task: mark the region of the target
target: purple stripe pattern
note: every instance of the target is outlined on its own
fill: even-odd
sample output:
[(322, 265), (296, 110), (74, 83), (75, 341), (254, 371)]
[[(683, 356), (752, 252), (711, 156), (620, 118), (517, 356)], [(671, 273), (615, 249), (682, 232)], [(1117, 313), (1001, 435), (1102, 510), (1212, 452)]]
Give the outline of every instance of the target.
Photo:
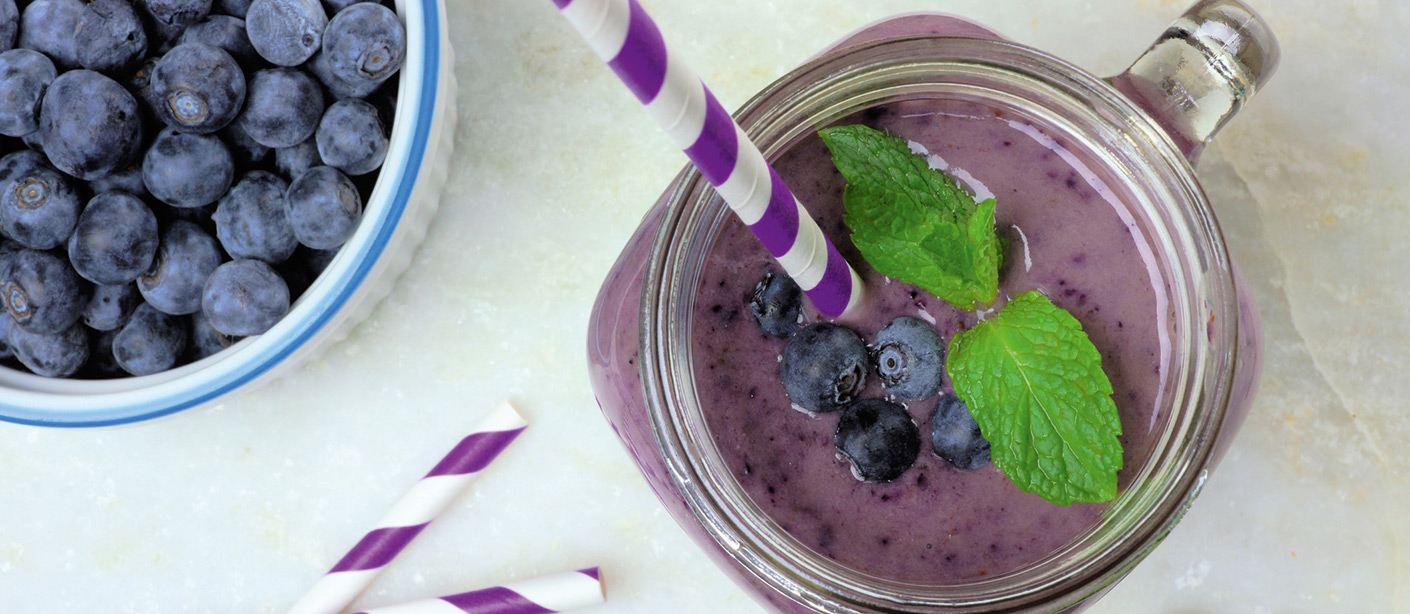
[[(821, 279), (813, 287), (804, 289), (816, 307), (825, 315), (836, 317), (844, 313), (853, 299), (854, 273), (832, 243), (810, 219), (800, 221), (795, 196), (770, 167), (771, 196), (763, 216), (749, 227), (775, 258), (782, 258), (796, 244), (801, 232), (816, 237), (827, 246), (827, 259)], [(628, 7), (625, 40), (608, 62), (612, 69), (643, 104), (650, 105), (661, 95), (663, 87), (685, 87), (682, 83), (693, 83), (700, 78), (668, 80), (668, 51), (659, 28), (636, 0), (627, 0)], [(706, 180), (718, 188), (730, 180), (744, 151), (751, 151), (755, 146), (747, 141), (741, 143), (734, 120), (709, 89), (702, 84), (705, 99), (704, 120), (701, 132), (691, 141), (689, 134), (672, 134), (682, 142), (692, 142), (684, 151)], [(789, 258), (797, 270), (789, 270), (789, 275), (798, 275), (807, 270), (816, 270), (816, 263)], [(583, 17), (584, 23), (573, 22), (576, 27), (584, 28), (583, 35), (591, 38), (606, 35), (587, 31), (597, 26)], [(572, 6), (575, 0), (553, 0), (560, 10)], [(744, 176), (739, 178), (744, 186), (755, 178)], [(746, 203), (730, 202), (731, 207), (744, 207)], [(677, 69), (688, 70), (677, 60)], [(731, 198), (745, 198), (737, 194)]]
[(770, 167), (769, 171), (771, 182), (771, 196), (763, 217), (749, 227), (774, 258), (778, 258), (785, 254), (796, 240), (799, 228), (799, 210), (796, 202), (781, 178)]
[(706, 109), (704, 126), (698, 139), (683, 152), (699, 169), (701, 173), (712, 185), (719, 186), (726, 182), (733, 171), (737, 162), (739, 145), (734, 120), (710, 91), (706, 88)]
[(461, 440), (425, 477), (430, 477), (442, 475), (461, 475), (481, 471), (509, 445), (525, 428), (520, 428), (512, 430), (472, 433)]
[(416, 537), (429, 523), (411, 526), (375, 529), (364, 536), (328, 573), (334, 573), (378, 568), (386, 565)]
[(440, 598), (468, 614), (538, 614), (555, 612), (530, 601), (512, 590), (502, 587), (493, 587)]
[(623, 46), (616, 56), (607, 63), (611, 68), (643, 104), (649, 104), (658, 94), (666, 76), (666, 61), (667, 55), (665, 43), (659, 30), (646, 12), (635, 0), (630, 0), (629, 26)]
[(601, 581), (600, 572), (599, 567), (594, 567), (590, 568), (578, 570), (577, 572), (588, 576), (596, 580)]

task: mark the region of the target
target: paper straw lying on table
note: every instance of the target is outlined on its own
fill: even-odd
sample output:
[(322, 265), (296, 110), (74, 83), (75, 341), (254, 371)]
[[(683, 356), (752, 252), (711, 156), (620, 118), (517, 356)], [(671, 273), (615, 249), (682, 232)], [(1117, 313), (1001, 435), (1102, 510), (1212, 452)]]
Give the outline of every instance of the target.
[(339, 614), (365, 589), (382, 569), (398, 554), (468, 486), (527, 426), (526, 421), (506, 402), (495, 409), (468, 435), (461, 440), (429, 473), (408, 491), (384, 518), (368, 533), (290, 610), (288, 614)]
[(605, 587), (597, 567), (562, 573), (469, 592), (363, 611), (356, 614), (538, 614), (562, 612), (606, 603)]
[(821, 311), (829, 317), (841, 317), (860, 304), (863, 283), (742, 130), (692, 69), (667, 46), (657, 26), (636, 0), (552, 0), (594, 50), (607, 63), (715, 189)]

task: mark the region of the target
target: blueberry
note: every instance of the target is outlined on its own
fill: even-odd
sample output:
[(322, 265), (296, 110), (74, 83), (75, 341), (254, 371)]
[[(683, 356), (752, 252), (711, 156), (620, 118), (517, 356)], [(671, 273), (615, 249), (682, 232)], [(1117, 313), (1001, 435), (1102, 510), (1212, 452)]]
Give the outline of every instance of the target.
[(264, 63), (251, 44), (247, 35), (244, 19), (228, 15), (212, 15), (184, 30), (177, 42), (178, 44), (193, 43), (205, 43), (225, 50), (243, 67), (251, 69)]
[(261, 260), (233, 260), (221, 265), (208, 279), (203, 292), (202, 311), (213, 328), (227, 335), (244, 336), (261, 334), (278, 322), (289, 311), (290, 297), (286, 283), (270, 265)]
[(265, 171), (253, 171), (242, 178), (220, 201), (213, 218), (220, 243), (233, 258), (258, 259), (272, 264), (284, 261), (292, 255), (298, 243), (288, 219), (286, 196), (288, 184), (276, 175)]
[(300, 176), (309, 169), (316, 166), (323, 166), (324, 164), (318, 153), (315, 138), (310, 138), (294, 146), (275, 149), (275, 166), (286, 178), (294, 179)]
[(250, 80), (245, 107), (237, 121), (249, 136), (257, 142), (271, 148), (291, 147), (309, 139), (319, 127), (324, 107), (323, 94), (317, 82), (301, 69), (277, 68), (256, 71)]
[(181, 315), (193, 313), (201, 308), (201, 291), (208, 277), (220, 264), (222, 256), (217, 242), (192, 222), (176, 219), (162, 234), (157, 256), (148, 272), (138, 279), (138, 287), (145, 300), (155, 308), (168, 314)]
[(152, 196), (173, 207), (200, 207), (216, 201), (230, 188), (234, 175), (234, 160), (228, 148), (218, 136), (186, 133), (167, 128), (159, 134), (145, 154), (142, 164), (143, 182)]
[(202, 311), (198, 311), (192, 316), (187, 358), (191, 361), (197, 361), (217, 353), (235, 344), (240, 338), (224, 334), (212, 327)]
[(8, 237), (29, 248), (40, 250), (47, 250), (61, 245), (72, 231), (83, 206), (73, 180), (46, 164), (37, 164), (25, 171), (16, 172), (0, 184), (0, 227)]
[(120, 191), (140, 197), (150, 197), (145, 185), (140, 164), (136, 163), (110, 173), (101, 177), (90, 180), (88, 186), (93, 194), (112, 191)]
[(376, 108), (363, 100), (345, 99), (336, 102), (328, 107), (318, 125), (316, 139), (320, 156), (328, 166), (334, 167), (351, 176), (367, 174), (379, 168), (385, 158), (388, 147), (388, 138)]
[(108, 331), (120, 328), (142, 302), (141, 296), (134, 283), (112, 285), (98, 285), (94, 287), (93, 293), (82, 313), (82, 320), (90, 328), (100, 331)]
[(132, 375), (149, 375), (170, 369), (184, 353), (187, 335), (185, 319), (158, 311), (148, 304), (140, 305), (113, 339), (112, 346), (113, 354), (119, 366)]
[(50, 253), (26, 249), (16, 253), (10, 257), (0, 278), (0, 283), (6, 308), (18, 327), (34, 333), (49, 334), (61, 332), (78, 321), (88, 300), (90, 289), (72, 269), (66, 261)]
[(8, 339), (9, 331), (13, 324), (13, 320), (7, 315), (0, 314), (0, 360), (7, 360), (15, 357), (14, 350), (10, 347)]
[(20, 16), (15, 0), (0, 0), (0, 51), (13, 49), (17, 41)]
[(243, 21), (248, 11), (251, 0), (215, 0), (213, 10), (223, 14), (239, 18)]
[(304, 66), (310, 73), (314, 75), (333, 97), (338, 99), (363, 98), (373, 93), (382, 84), (378, 82), (359, 82), (347, 81), (333, 74), (326, 58), (321, 51), (312, 56)]
[(291, 300), (303, 294), (327, 267), (338, 253), (338, 249), (326, 250), (316, 250), (300, 245), (291, 258), (276, 265), (276, 269), (288, 284)]
[(55, 167), (75, 177), (86, 180), (100, 177), (130, 164), (140, 152), (143, 130), (136, 98), (118, 83), (99, 73), (87, 70), (73, 70), (58, 76), (49, 87), (41, 107), (41, 126), (43, 149)]
[(41, 153), (31, 150), (22, 150), (12, 152), (0, 158), (0, 186), (18, 174), (26, 173), (37, 166), (48, 166), (47, 158)]
[(76, 53), (81, 66), (88, 69), (109, 74), (129, 71), (141, 61), (147, 50), (147, 37), (141, 21), (136, 11), (126, 0), (94, 0), (84, 8), (75, 36)]
[(289, 221), (298, 240), (302, 244), (315, 249), (332, 249), (340, 246), (355, 232), (362, 213), (362, 203), (356, 188), (348, 178), (336, 169), (325, 166), (311, 168), (291, 183), (286, 195)]
[(150, 268), (158, 246), (158, 224), (155, 215), (140, 199), (124, 192), (105, 192), (93, 197), (83, 211), (73, 232), (68, 241), (68, 253), (71, 264), (79, 275), (97, 284), (124, 284), (134, 281)]
[(50, 59), (39, 52), (27, 49), (13, 49), (0, 54), (0, 134), (15, 137), (22, 137), (38, 130), (41, 105), (45, 92), (58, 74)]
[(147, 15), (151, 17), (155, 25), (164, 26), (168, 29), (177, 30), (186, 28), (206, 17), (212, 6), (212, 0), (136, 0)]
[(895, 397), (904, 400), (918, 400), (927, 398), (937, 393), (941, 385), (944, 362), (944, 344), (932, 326), (916, 318), (904, 316), (893, 320), (877, 334), (872, 352), (877, 374), (883, 386)]
[(918, 456), (921, 443), (918, 428), (906, 410), (899, 405), (879, 399), (866, 399), (849, 406), (840, 418), (834, 437), (834, 446), (850, 462), (853, 473), (858, 479), (870, 482), (888, 482), (894, 480), (912, 466)]
[(157, 62), (161, 59), (161, 56), (148, 56), (139, 62), (131, 72), (126, 74), (122, 82), (145, 107), (152, 114), (152, 118), (157, 118), (156, 110), (160, 103), (158, 99), (153, 93), (151, 85), (151, 78)]
[(765, 332), (778, 337), (787, 337), (798, 329), (802, 304), (801, 289), (789, 276), (769, 273), (756, 286), (751, 296), (749, 306), (754, 318)]
[(289, 67), (296, 66), (308, 60), (321, 46), (323, 33), (328, 23), (327, 14), (317, 0), (252, 0), (245, 17), (249, 39), (259, 54), (273, 64)]
[(381, 83), (394, 74), (402, 67), (406, 50), (406, 29), (392, 10), (379, 4), (363, 2), (354, 4), (339, 12), (330, 20), (323, 37), (322, 52), (332, 74), (347, 82)]
[(246, 83), (243, 73), (232, 56), (224, 50), (204, 43), (184, 43), (176, 46), (159, 59), (153, 69), (150, 80), (151, 94), (155, 99), (158, 116), (170, 127), (191, 133), (208, 134), (216, 131), (233, 121), (242, 107), (246, 94)]
[(66, 70), (79, 66), (75, 41), (75, 34), (83, 12), (84, 4), (81, 0), (34, 0), (25, 7), (20, 18), (18, 38), (18, 46), (43, 53), (50, 58), (59, 69)]
[(802, 329), (785, 346), (780, 364), (780, 376), (789, 397), (797, 405), (811, 412), (826, 412), (844, 409), (865, 387), (867, 364), (867, 351), (862, 339), (850, 329), (831, 323), (817, 323)]
[(370, 2), (375, 0), (323, 0), (323, 3), (327, 10), (328, 14), (336, 15), (339, 12), (348, 7), (361, 2)]
[(89, 355), (88, 337), (85, 328), (80, 324), (74, 324), (55, 333), (41, 333), (28, 331), (19, 326), (10, 326), (7, 337), (10, 347), (22, 364), (36, 374), (49, 377), (67, 377), (77, 372), (87, 360)]
[(990, 462), (990, 443), (982, 436), (979, 426), (963, 401), (954, 395), (947, 395), (941, 398), (930, 421), (932, 447), (938, 455), (960, 469), (974, 469)]

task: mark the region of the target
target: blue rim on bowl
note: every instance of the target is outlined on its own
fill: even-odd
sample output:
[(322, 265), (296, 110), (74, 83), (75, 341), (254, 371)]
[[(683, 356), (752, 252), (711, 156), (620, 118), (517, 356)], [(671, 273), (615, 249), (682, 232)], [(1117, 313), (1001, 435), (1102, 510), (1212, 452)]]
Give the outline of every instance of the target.
[(421, 175), (435, 120), (440, 85), (442, 31), (439, 1), (397, 2), (407, 26), (408, 58), (400, 74), (398, 102), (389, 153), (371, 195), (359, 229), (283, 320), (263, 335), (246, 339), (212, 357), (159, 374), (111, 380), (80, 380), (52, 379), (0, 367), (0, 421), (51, 427), (96, 427), (128, 424), (165, 416), (207, 403), (259, 379), (320, 336), (331, 334), (325, 327), (349, 305), (386, 251), (406, 213), (417, 179)]

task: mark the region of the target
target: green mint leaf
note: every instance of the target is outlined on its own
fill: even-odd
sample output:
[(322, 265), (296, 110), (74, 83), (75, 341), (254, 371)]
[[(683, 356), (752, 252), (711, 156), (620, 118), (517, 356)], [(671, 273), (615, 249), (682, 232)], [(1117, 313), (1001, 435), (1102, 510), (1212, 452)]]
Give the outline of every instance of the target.
[(996, 299), (1002, 243), (994, 230), (994, 199), (978, 203), (951, 178), (929, 167), (925, 159), (912, 153), (904, 139), (866, 126), (853, 125), (823, 129), (819, 134), (832, 153), (835, 164), (846, 180), (844, 221), (851, 230), (853, 242), (870, 265), (888, 277), (916, 285), (962, 309), (974, 309)]
[(1121, 427), (1109, 380), (1101, 368), (1101, 356), (1073, 316), (1055, 305), (1039, 292), (1027, 292), (1012, 299), (997, 316), (951, 339), (947, 370), (958, 396), (965, 402), (991, 445), (991, 459), (1018, 487), (1059, 505), (1112, 500), (1117, 492), (1117, 473), (1122, 466)]

